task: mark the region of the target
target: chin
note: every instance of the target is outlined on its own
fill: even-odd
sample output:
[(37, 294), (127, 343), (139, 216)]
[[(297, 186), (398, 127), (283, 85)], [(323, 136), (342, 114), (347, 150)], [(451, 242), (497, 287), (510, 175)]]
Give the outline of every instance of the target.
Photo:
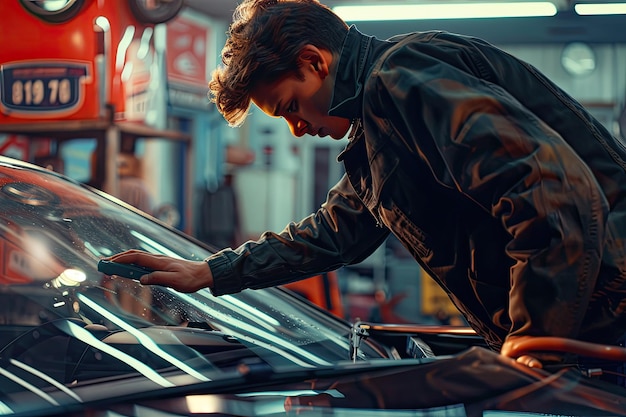
[(345, 138), (348, 133), (350, 125), (348, 128), (339, 132), (332, 132), (329, 134), (333, 139), (338, 140)]
[(336, 140), (340, 140), (346, 137), (348, 133), (347, 130), (346, 132), (334, 134), (330, 134), (331, 137)]

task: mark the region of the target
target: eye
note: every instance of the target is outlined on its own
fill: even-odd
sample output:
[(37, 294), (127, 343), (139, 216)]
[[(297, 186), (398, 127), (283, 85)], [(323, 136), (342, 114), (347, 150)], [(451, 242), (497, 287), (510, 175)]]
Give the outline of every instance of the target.
[(297, 106), (295, 101), (291, 101), (287, 109), (286, 110), (287, 113), (292, 113), (296, 111), (297, 111)]

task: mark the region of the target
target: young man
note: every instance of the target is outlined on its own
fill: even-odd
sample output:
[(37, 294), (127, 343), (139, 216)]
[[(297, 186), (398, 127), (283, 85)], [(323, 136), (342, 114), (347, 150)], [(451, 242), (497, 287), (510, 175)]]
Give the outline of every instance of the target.
[[(364, 260), (393, 232), (425, 270), (445, 289), (468, 322), (493, 348), (508, 356), (515, 341), (534, 336), (557, 336), (602, 343), (615, 343), (626, 331), (626, 165), (626, 149), (577, 102), (531, 66), (478, 39), (441, 32), (412, 33), (383, 41), (360, 33), (315, 0), (245, 0), (237, 9), (223, 53), (223, 66), (217, 69), (210, 84), (213, 101), (232, 127), (242, 124), (252, 102), (269, 115), (284, 118), (295, 136), (306, 134), (342, 138), (350, 131), (348, 146), (339, 156), (347, 173), (329, 193), (326, 202), (317, 212), (277, 233), (265, 232), (258, 241), (222, 251), (202, 262), (184, 261), (132, 251), (114, 256), (114, 261), (138, 263), (159, 270), (144, 277), (141, 283), (163, 285), (190, 292), (207, 286), (217, 295), (286, 283)], [(532, 358), (520, 358), (530, 366), (542, 366)]]

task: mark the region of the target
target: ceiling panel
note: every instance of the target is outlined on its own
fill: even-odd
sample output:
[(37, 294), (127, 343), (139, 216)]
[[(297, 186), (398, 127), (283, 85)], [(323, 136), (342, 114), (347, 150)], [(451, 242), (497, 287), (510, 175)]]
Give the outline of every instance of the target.
[[(626, 16), (579, 16), (571, 11), (565, 10), (552, 17), (489, 19), (466, 19), (358, 22), (355, 25), (363, 32), (385, 39), (396, 34), (420, 30), (442, 30), (481, 37), (491, 42), (499, 44), (522, 43), (565, 43), (575, 41), (594, 43), (626, 43)], [(240, 0), (185, 0), (186, 5), (192, 8), (215, 18), (230, 21), (234, 10)], [(351, 0), (327, 0), (322, 2), (331, 7)], [(384, 1), (365, 0), (359, 1), (352, 0), (352, 3), (366, 3), (373, 4), (384, 3)], [(558, 0), (566, 3), (559, 4), (560, 8), (568, 8), (568, 0)], [(394, 3), (403, 1), (407, 3), (415, 0), (399, 0)], [(470, 2), (474, 0), (460, 0), (456, 2)]]

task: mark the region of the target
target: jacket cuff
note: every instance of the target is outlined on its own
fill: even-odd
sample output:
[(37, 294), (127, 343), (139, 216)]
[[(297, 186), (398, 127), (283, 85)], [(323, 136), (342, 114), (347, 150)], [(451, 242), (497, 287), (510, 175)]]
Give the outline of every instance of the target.
[(205, 260), (210, 268), (213, 276), (213, 285), (211, 289), (212, 294), (217, 296), (227, 294), (235, 293), (242, 290), (240, 282), (235, 275), (232, 266), (231, 262), (225, 254), (217, 254), (205, 259)]

